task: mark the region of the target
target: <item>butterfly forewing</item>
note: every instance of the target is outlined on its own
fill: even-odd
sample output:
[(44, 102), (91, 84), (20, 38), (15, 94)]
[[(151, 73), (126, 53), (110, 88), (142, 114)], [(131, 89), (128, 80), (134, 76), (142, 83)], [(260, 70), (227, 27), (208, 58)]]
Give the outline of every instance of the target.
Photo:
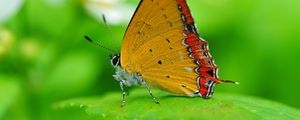
[(197, 66), (193, 59), (189, 58), (189, 53), (186, 46), (182, 43), (186, 36), (183, 34), (184, 26), (178, 6), (177, 0), (143, 0), (140, 4), (125, 34), (121, 52), (121, 65), (128, 73), (139, 73), (149, 84), (157, 86), (171, 92), (178, 94), (193, 94), (197, 89), (196, 79), (198, 75), (194, 70)]
[(159, 36), (163, 36), (163, 33), (169, 31), (173, 29), (183, 29), (182, 21), (180, 19), (180, 11), (179, 13), (177, 2), (174, 0), (142, 0), (129, 25), (125, 35), (124, 38), (122, 46), (121, 54), (122, 54), (121, 58), (121, 62), (125, 64), (126, 63), (131, 63), (127, 61), (131, 61), (133, 58), (130, 56), (136, 56), (136, 52), (141, 52), (136, 49), (138, 49), (144, 44), (151, 40), (155, 40), (152, 38)]

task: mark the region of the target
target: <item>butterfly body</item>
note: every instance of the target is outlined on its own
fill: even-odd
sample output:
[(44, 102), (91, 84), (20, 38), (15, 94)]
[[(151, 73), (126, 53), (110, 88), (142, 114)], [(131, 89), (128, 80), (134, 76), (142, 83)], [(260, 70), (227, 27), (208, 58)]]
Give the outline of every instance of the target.
[(178, 95), (197, 96), (205, 98), (210, 98), (213, 93), (213, 89), (216, 84), (224, 82), (232, 82), (228, 81), (219, 80), (218, 75), (218, 68), (208, 50), (208, 43), (199, 36), (189, 9), (185, 0), (141, 0), (139, 5), (126, 31), (121, 49), (121, 53), (114, 56), (111, 60), (112, 64), (116, 69), (115, 79), (119, 81), (123, 94), (123, 102), (125, 102), (123, 85), (129, 86), (134, 85), (145, 86), (149, 91), (151, 96), (156, 100), (153, 96), (150, 90), (150, 86), (154, 86)]

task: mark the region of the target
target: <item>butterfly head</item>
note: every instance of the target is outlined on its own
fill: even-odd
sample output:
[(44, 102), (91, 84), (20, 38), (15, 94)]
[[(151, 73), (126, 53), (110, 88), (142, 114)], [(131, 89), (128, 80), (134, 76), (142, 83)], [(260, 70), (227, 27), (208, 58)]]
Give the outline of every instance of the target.
[(110, 55), (111, 60), (111, 64), (115, 67), (117, 66), (121, 66), (120, 59), (120, 54), (116, 54), (114, 55)]

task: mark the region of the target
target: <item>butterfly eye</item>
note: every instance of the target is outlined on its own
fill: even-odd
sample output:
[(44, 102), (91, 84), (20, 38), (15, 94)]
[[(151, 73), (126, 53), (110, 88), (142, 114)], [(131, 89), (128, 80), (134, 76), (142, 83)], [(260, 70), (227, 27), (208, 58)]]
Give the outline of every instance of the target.
[(119, 65), (120, 67), (120, 55), (118, 54), (114, 56), (111, 58), (111, 63), (114, 67), (115, 66)]

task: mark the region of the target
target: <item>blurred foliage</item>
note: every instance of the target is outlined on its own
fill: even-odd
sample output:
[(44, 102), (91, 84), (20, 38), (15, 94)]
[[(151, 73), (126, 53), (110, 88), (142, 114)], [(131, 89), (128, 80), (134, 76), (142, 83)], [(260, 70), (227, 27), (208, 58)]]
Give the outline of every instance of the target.
[[(7, 120), (23, 120), (82, 119), (86, 117), (77, 109), (71, 109), (67, 111), (57, 111), (52, 109), (52, 104), (58, 101), (77, 97), (100, 96), (110, 91), (119, 91), (118, 83), (110, 76), (115, 73), (110, 64), (107, 51), (98, 48), (83, 40), (83, 35), (89, 35), (102, 44), (111, 48), (119, 50), (123, 35), (126, 29), (127, 24), (112, 25), (113, 35), (108, 31), (106, 26), (90, 16), (84, 8), (84, 4), (89, 0), (26, 0), (18, 13), (5, 22), (0, 24), (0, 119)], [(226, 84), (218, 85), (215, 90), (217, 95), (223, 91), (228, 92), (261, 97), (280, 102), (300, 109), (299, 97), (296, 90), (299, 88), (300, 80), (298, 73), (300, 54), (300, 36), (299, 32), (300, 24), (300, 16), (299, 0), (253, 0), (249, 1), (233, 0), (188, 0), (192, 12), (202, 37), (210, 43), (210, 50), (220, 68), (220, 77), (240, 82), (240, 86), (235, 86)], [(138, 0), (126, 0), (127, 4), (138, 5)], [(113, 41), (112, 36), (116, 37), (118, 41)]]
[(81, 98), (73, 99), (58, 103), (54, 106), (58, 109), (63, 109), (78, 108), (85, 112), (90, 119), (105, 119), (109, 120), (122, 119), (126, 119), (131, 120), (135, 119), (146, 120), (170, 120), (177, 119), (182, 120), (186, 119), (219, 120), (296, 120), (300, 118), (300, 114), (299, 110), (271, 101), (260, 99), (253, 97), (247, 97), (239, 95), (225, 94), (217, 94), (211, 100), (200, 99), (196, 97), (191, 98), (187, 97), (173, 96), (168, 93), (162, 92), (163, 91), (154, 92), (158, 97), (161, 104), (155, 104), (149, 96), (144, 95), (149, 93), (145, 89), (133, 90), (131, 97), (129, 96), (125, 107), (121, 108), (120, 105), (120, 93), (111, 93), (106, 95), (101, 98), (94, 97), (88, 98)]

